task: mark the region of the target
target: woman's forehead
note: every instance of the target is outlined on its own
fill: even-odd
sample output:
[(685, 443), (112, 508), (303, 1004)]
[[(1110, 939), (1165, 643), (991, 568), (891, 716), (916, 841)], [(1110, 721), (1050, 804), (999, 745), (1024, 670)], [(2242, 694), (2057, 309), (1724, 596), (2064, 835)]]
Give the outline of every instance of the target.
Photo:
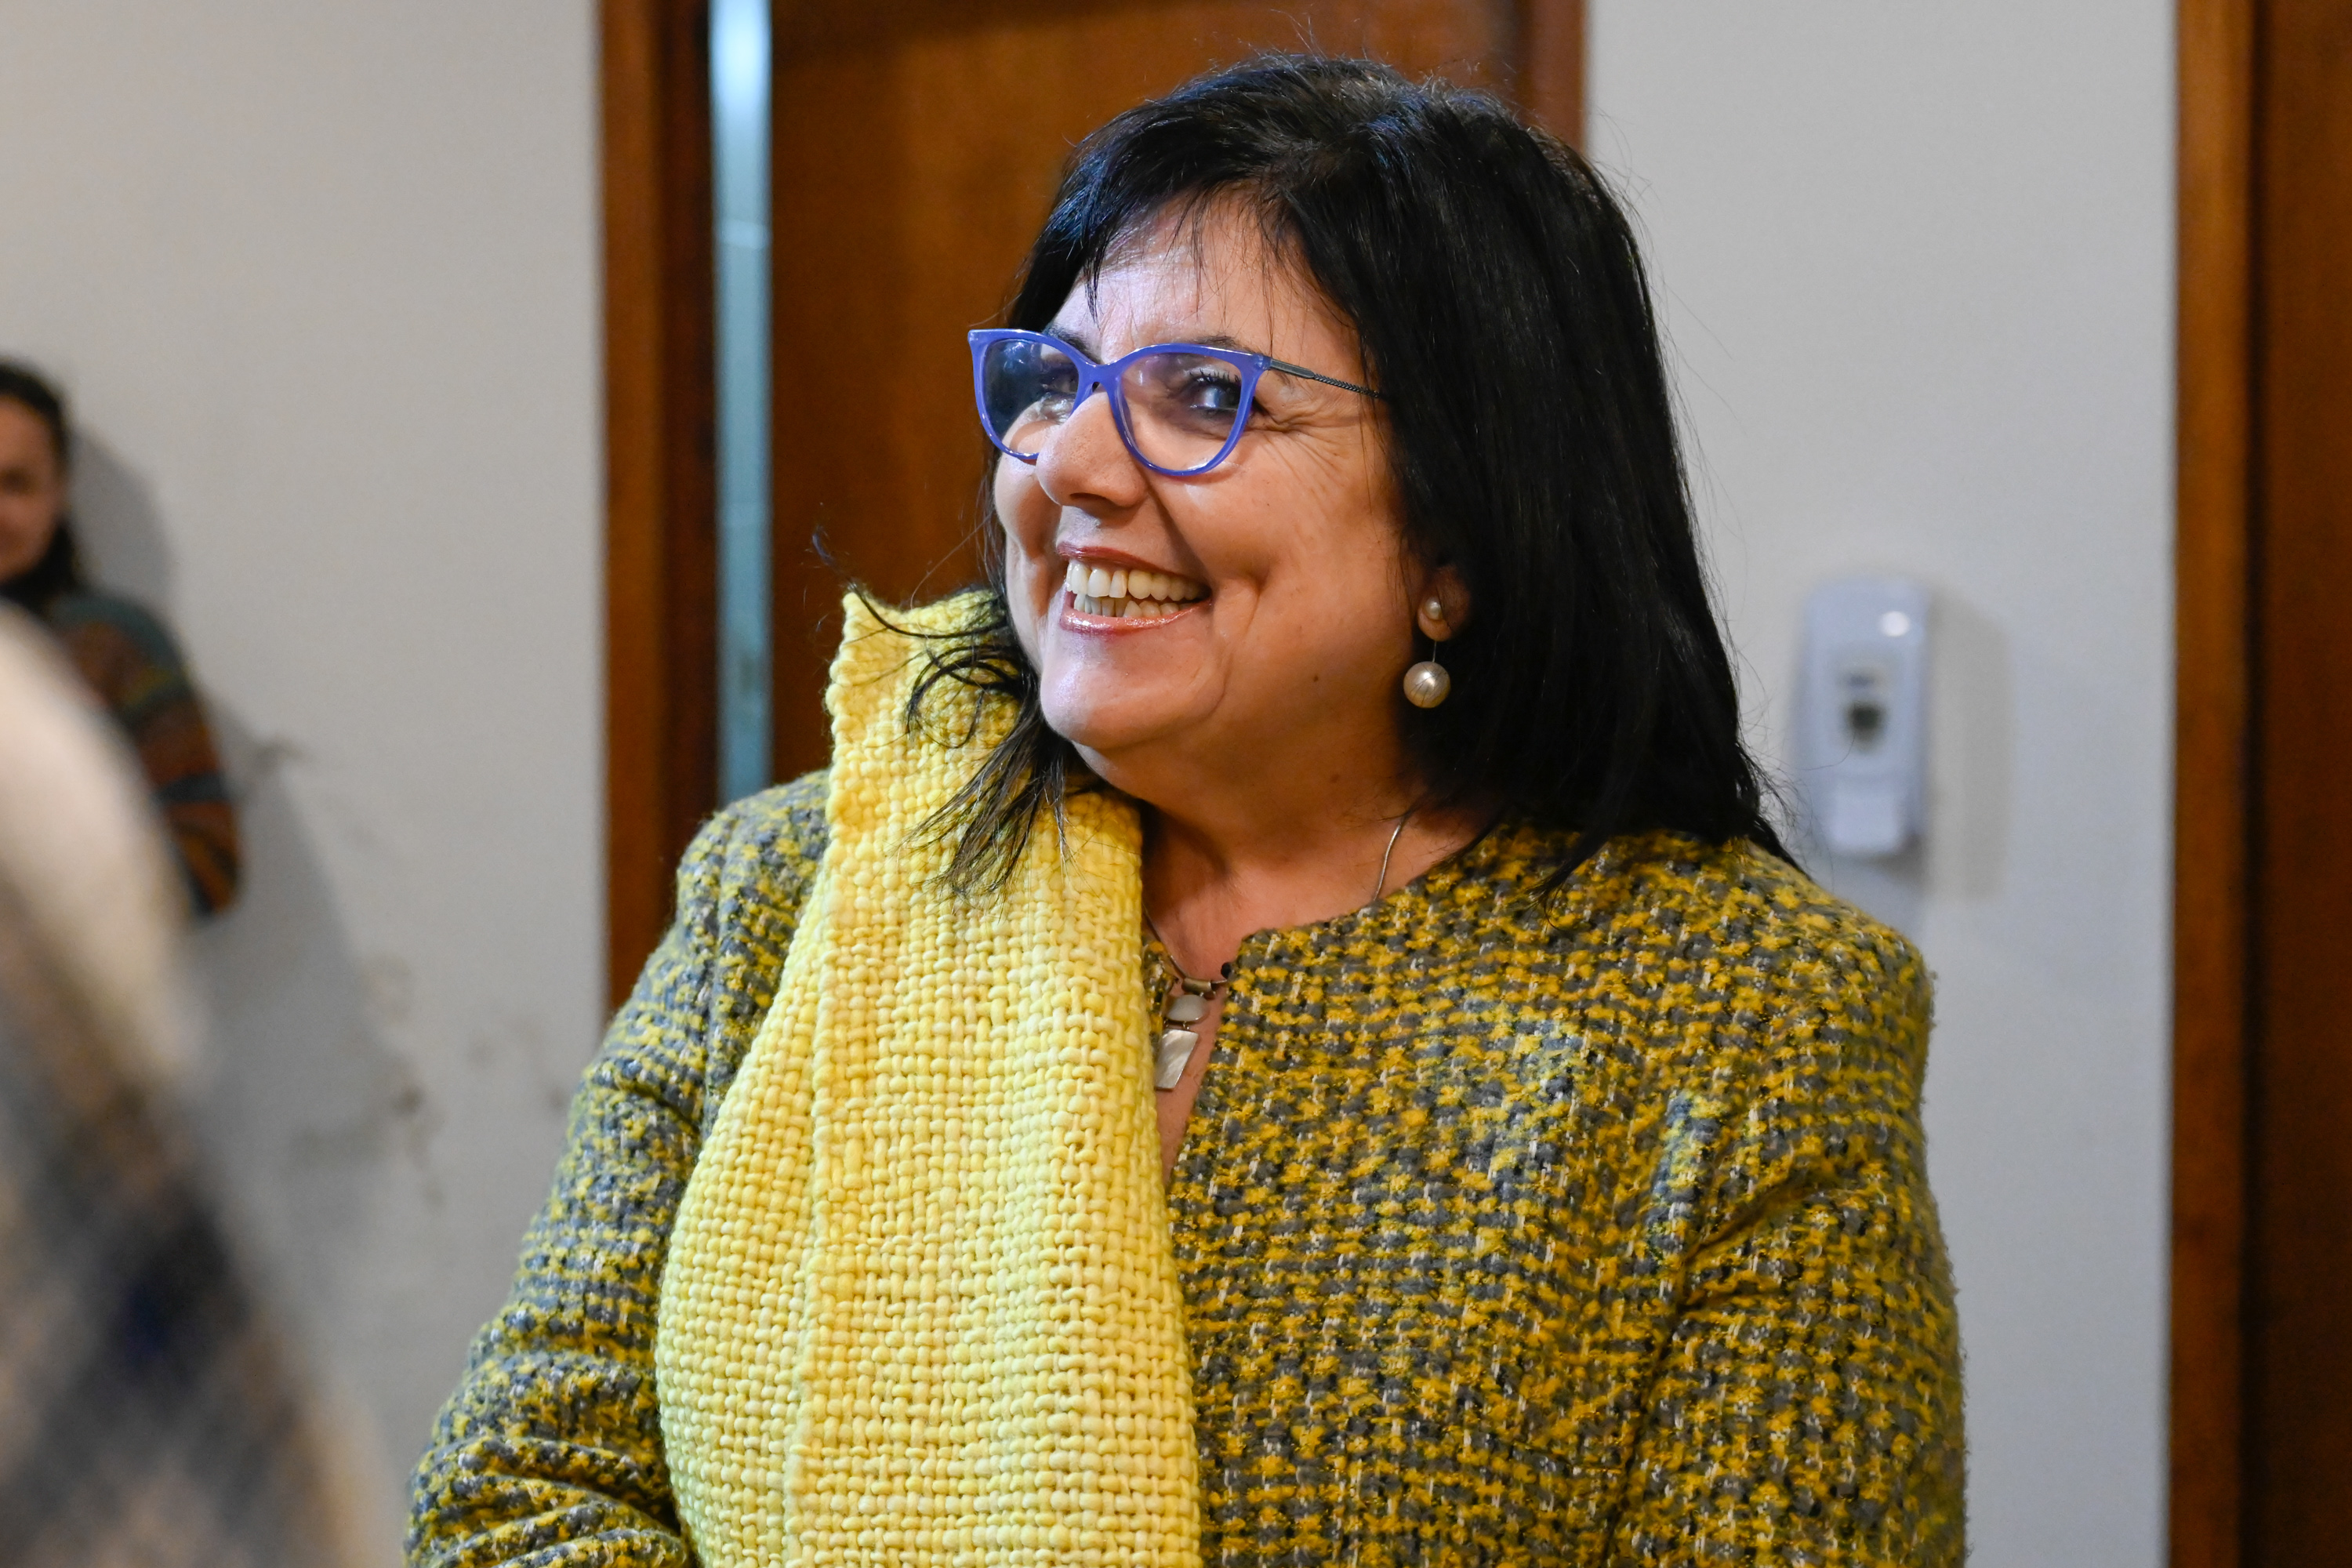
[(1223, 202), (1194, 212), (1164, 215), (1113, 247), (1099, 267), (1079, 279), (1055, 315), (1054, 326), (1082, 348), (1108, 358), (1150, 342), (1214, 338), (1284, 358), (1352, 344), (1353, 335), (1295, 258), (1269, 242), (1259, 222)]
[(55, 443), (49, 426), (37, 413), (16, 399), (0, 395), (0, 460), (17, 462), (51, 459), (55, 455)]

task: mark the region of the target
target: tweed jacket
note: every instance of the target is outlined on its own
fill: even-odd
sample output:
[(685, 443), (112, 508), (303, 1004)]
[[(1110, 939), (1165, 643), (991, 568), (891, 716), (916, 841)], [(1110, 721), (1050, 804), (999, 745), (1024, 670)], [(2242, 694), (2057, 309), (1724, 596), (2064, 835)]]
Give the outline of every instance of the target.
[[(1657, 835), (1613, 840), (1549, 901), (1537, 895), (1567, 836), (1508, 823), (1365, 910), (1246, 942), (1168, 1199), (1191, 1357), (1204, 1561), (1219, 1563), (1958, 1564), (1963, 1553), (1961, 1401), (1952, 1287), (1927, 1179), (1918, 1106), (1928, 1022), (1928, 980), (1910, 945), (1757, 848)], [(481, 1335), (416, 1473), (409, 1550), (415, 1563), (688, 1563), (664, 1458), (652, 1351), (667, 1242), (697, 1155), (770, 1003), (826, 836), (821, 773), (733, 805), (704, 829), (678, 875), (678, 919), (616, 1019), (579, 1096), (553, 1193), (528, 1236), (512, 1297)]]

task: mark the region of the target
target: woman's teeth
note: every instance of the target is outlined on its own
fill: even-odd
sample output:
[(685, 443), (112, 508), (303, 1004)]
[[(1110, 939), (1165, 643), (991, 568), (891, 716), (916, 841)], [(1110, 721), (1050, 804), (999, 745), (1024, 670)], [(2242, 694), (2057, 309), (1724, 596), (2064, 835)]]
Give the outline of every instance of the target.
[(1065, 579), (1075, 607), (1080, 614), (1110, 618), (1153, 618), (1174, 615), (1186, 604), (1207, 596), (1206, 585), (1174, 575), (1140, 569), (1109, 569), (1071, 560)]

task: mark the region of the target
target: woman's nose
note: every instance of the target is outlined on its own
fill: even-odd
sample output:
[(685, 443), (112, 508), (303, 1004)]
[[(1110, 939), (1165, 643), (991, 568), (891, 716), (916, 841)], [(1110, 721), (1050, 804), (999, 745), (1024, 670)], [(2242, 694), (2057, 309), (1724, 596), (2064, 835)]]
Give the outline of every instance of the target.
[(1109, 396), (1098, 390), (1085, 398), (1039, 453), (1035, 470), (1040, 487), (1055, 504), (1092, 512), (1126, 510), (1140, 503), (1147, 492), (1147, 477), (1118, 433)]

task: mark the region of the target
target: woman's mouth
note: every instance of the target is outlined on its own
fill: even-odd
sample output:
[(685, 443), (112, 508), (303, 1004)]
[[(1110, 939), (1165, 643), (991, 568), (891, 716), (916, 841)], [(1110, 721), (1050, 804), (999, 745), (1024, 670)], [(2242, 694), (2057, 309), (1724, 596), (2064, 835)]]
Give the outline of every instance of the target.
[(1180, 576), (1138, 568), (1111, 569), (1072, 559), (1064, 584), (1071, 597), (1071, 608), (1079, 615), (1111, 619), (1154, 619), (1172, 616), (1209, 595), (1206, 585)]

